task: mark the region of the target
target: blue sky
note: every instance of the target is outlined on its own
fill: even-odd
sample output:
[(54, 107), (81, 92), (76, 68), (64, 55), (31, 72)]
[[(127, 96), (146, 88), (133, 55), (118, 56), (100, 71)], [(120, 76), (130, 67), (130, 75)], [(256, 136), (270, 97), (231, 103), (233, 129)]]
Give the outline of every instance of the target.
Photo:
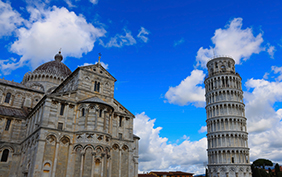
[(205, 62), (214, 55), (231, 55), (237, 63), (236, 70), (241, 74), (246, 106), (246, 114), (248, 119), (249, 141), (251, 160), (259, 158), (269, 158), (275, 162), (282, 162), (282, 141), (280, 136), (282, 132), (282, 111), (281, 107), (282, 93), (282, 69), (281, 64), (282, 48), (282, 5), (280, 1), (276, 0), (270, 2), (264, 1), (215, 1), (199, 0), (195, 1), (141, 0), (137, 1), (127, 0), (120, 1), (106, 0), (48, 0), (44, 1), (22, 0), (12, 0), (10, 1), (0, 1), (0, 49), (1, 53), (0, 66), (1, 78), (20, 82), (26, 72), (33, 70), (42, 63), (52, 60), (61, 47), (64, 58), (63, 62), (73, 71), (78, 66), (95, 63), (98, 59), (98, 52), (102, 53), (102, 61), (110, 73), (117, 78), (115, 94), (115, 98), (136, 115), (135, 124), (135, 133), (141, 137), (139, 171), (160, 170), (180, 170), (198, 173), (203, 172), (203, 162), (207, 161), (206, 156), (205, 122), (206, 118), (205, 109), (203, 79), (206, 73)]

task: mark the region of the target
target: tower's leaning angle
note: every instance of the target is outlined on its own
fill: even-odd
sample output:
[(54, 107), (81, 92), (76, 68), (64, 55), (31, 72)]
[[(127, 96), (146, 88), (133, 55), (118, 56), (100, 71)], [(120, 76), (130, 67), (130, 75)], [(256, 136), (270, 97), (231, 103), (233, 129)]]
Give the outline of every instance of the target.
[(249, 159), (248, 137), (245, 113), (245, 106), (243, 102), (243, 93), (241, 85), (241, 77), (235, 70), (235, 61), (230, 57), (223, 56), (225, 57), (217, 57), (211, 60), (207, 63), (208, 75), (205, 80), (206, 100), (207, 127), (208, 153), (208, 177), (252, 177)]

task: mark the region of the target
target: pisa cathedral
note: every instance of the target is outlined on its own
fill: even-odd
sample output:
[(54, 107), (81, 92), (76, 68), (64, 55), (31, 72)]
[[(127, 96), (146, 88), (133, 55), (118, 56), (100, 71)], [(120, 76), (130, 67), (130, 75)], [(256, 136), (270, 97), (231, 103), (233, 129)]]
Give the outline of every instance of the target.
[(241, 78), (239, 74), (235, 72), (235, 62), (232, 58), (223, 56), (225, 57), (217, 57), (211, 60), (207, 63), (208, 75), (205, 80), (206, 100), (207, 127), (208, 153), (208, 177), (252, 177), (249, 159), (248, 137), (245, 113), (245, 106), (243, 102), (243, 93), (241, 85)]
[(79, 67), (73, 72), (64, 64), (62, 63), (63, 57), (60, 52), (55, 56), (55, 60), (45, 63), (33, 71), (25, 74), (21, 83), (0, 79), (0, 177), (138, 177), (138, 144), (139, 138), (133, 134), (133, 123), (134, 115), (114, 98), (114, 85), (116, 80), (100, 63), (100, 58), (98, 63), (94, 65)]

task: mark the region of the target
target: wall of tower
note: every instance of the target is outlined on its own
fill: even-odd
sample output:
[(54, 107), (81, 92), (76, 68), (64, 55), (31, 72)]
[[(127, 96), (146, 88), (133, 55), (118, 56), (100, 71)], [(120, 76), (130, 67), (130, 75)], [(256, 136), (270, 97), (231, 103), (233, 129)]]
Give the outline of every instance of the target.
[(208, 152), (208, 160), (209, 176), (214, 177), (214, 176), (227, 177), (236, 177), (240, 176), (249, 177), (251, 176), (249, 160), (248, 135), (245, 114), (245, 106), (243, 102), (243, 93), (241, 85), (241, 77), (235, 70), (235, 62), (232, 58), (226, 57), (221, 57), (210, 60), (207, 64), (208, 72), (208, 76), (205, 80), (206, 100), (206, 112), (207, 118), (206, 122), (207, 126)]

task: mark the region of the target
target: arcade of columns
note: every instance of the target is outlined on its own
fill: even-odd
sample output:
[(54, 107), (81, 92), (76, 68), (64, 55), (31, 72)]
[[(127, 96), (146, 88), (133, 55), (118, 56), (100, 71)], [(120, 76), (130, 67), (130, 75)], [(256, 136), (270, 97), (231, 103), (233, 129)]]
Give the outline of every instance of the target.
[(206, 98), (207, 129), (208, 149), (208, 160), (209, 176), (231, 177), (244, 176), (249, 177), (251, 173), (250, 172), (249, 158), (248, 137), (245, 113), (245, 106), (243, 102), (243, 92), (241, 86), (241, 78), (239, 74), (235, 72), (235, 61), (229, 57), (218, 57), (209, 61), (207, 64), (209, 75), (205, 80)]

